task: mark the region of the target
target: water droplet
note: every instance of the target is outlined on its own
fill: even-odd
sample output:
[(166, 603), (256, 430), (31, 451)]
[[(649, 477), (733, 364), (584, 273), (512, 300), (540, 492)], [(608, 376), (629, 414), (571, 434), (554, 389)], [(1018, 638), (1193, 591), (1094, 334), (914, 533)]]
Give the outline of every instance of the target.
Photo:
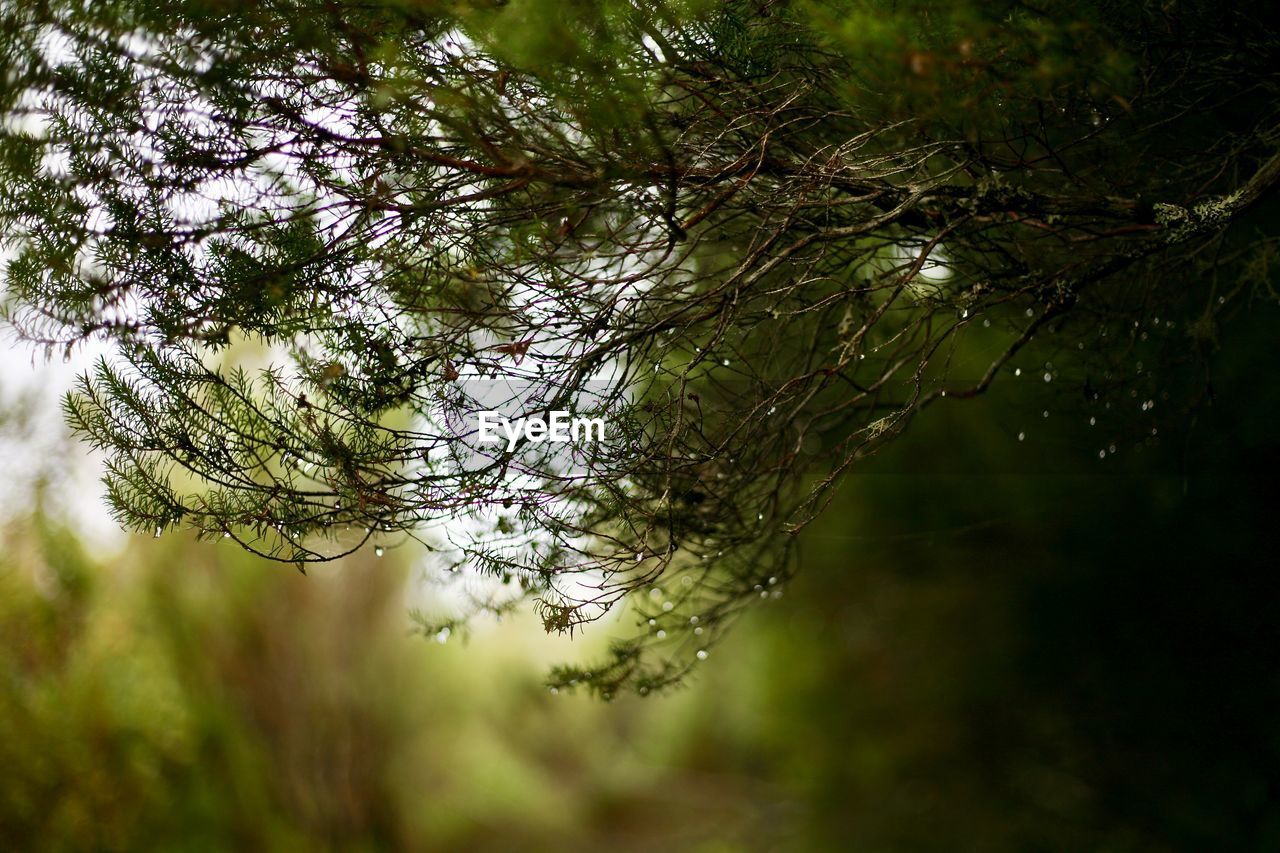
[(693, 632), (695, 636), (701, 636), (703, 632), (703, 628), (700, 626), (695, 627)]
[(990, 327), (991, 323), (989, 319), (984, 319), (983, 322), (983, 326), (986, 327)]
[(1048, 383), (1052, 381), (1052, 374), (1046, 371), (1043, 376), (1044, 382)]
[(664, 630), (661, 629), (656, 632), (656, 638), (660, 640), (666, 638), (667, 634), (668, 633)]
[(557, 687), (553, 686), (549, 688), (549, 693), (552, 695), (558, 695), (559, 691)]
[(649, 595), (651, 599), (656, 600), (662, 598), (663, 594), (662, 589), (655, 587), (650, 590)]
[(224, 531), (223, 536), (223, 538), (229, 538), (232, 536), (231, 535), (230, 531)]
[(162, 527), (156, 526), (154, 534), (154, 538), (160, 538), (162, 534)]
[(445, 644), (448, 640), (451, 634), (451, 629), (447, 626), (436, 633), (435, 637), (436, 643)]
[(1025, 432), (1019, 432), (1017, 437), (1018, 441), (1024, 441), (1025, 439)]
[(381, 557), (384, 555), (385, 551), (384, 547), (379, 545), (375, 547), (374, 551), (375, 557)]
[(1104, 459), (1106, 455), (1106, 450), (1104, 450), (1106, 449), (1100, 450), (1098, 455), (1100, 459)]
[(730, 366), (730, 362), (727, 358), (722, 361), (723, 366), (727, 367)]
[(670, 612), (674, 607), (674, 603), (667, 601), (663, 603), (662, 608), (664, 612)]
[(1090, 417), (1089, 421), (1089, 425), (1091, 426), (1095, 426), (1096, 424), (1096, 417)]
[(700, 618), (696, 615), (692, 615), (689, 619), (690, 624), (697, 624)]
[(1014, 371), (1014, 375), (1016, 376), (1020, 376), (1021, 374), (1021, 369), (1019, 368), (1015, 368)]
[(1116, 446), (1112, 443), (1108, 448), (1108, 452), (1112, 454), (1116, 453)]
[(648, 619), (648, 625), (651, 626), (655, 626), (656, 624), (656, 619), (652, 618)]
[(696, 658), (699, 660), (706, 660), (708, 655), (706, 649), (701, 649), (696, 652)]
[(1029, 308), (1028, 308), (1025, 313), (1028, 318), (1033, 317), (1034, 313), (1033, 309)]
[(1042, 413), (1043, 418), (1048, 418), (1049, 416), (1049, 411), (1045, 409)]

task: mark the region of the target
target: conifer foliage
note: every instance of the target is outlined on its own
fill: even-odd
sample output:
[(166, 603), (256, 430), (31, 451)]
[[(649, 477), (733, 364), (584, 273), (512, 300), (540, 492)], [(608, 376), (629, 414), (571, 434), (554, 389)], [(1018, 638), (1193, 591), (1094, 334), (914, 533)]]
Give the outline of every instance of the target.
[[(295, 566), (416, 539), (434, 552), (436, 571), (488, 577), (474, 609), (503, 612), (531, 600), (549, 630), (571, 631), (626, 603), (613, 655), (597, 667), (557, 669), (552, 683), (647, 692), (673, 683), (701, 660), (743, 606), (779, 593), (791, 570), (790, 545), (846, 471), (899, 433), (929, 403), (980, 396), (1026, 348), (1069, 353), (1044, 378), (1077, 384), (1087, 401), (1112, 399), (1215, 346), (1219, 316), (1265, 293), (1276, 235), (1252, 215), (1280, 177), (1280, 39), (1264, 4), (952, 2), (442, 2), (398, 0), (0, 0), (0, 234), (10, 255), (4, 274), (8, 316), (27, 338), (57, 355), (96, 339), (113, 351), (65, 402), (77, 434), (107, 454), (110, 505), (125, 526), (150, 532), (187, 527)], [(614, 440), (577, 448), (572, 459), (532, 446), (463, 454), (454, 414), (474, 388), (498, 379), (535, 410), (604, 408)], [(1178, 338), (1132, 373), (1151, 313), (1177, 324)]]

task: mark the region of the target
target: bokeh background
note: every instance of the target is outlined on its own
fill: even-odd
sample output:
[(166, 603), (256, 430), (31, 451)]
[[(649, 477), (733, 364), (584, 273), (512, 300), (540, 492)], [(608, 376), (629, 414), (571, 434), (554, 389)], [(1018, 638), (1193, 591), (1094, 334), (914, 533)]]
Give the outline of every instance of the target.
[(983, 400), (933, 407), (897, 443), (852, 474), (824, 518), (804, 534), (796, 579), (744, 619), (681, 691), (609, 703), (547, 690), (541, 680), (552, 663), (591, 657), (608, 637), (608, 624), (574, 641), (545, 636), (532, 617), (481, 623), (443, 643), (414, 632), (409, 610), (431, 601), (410, 548), (367, 554), (304, 575), (247, 557), (232, 544), (122, 535), (104, 515), (92, 456), (60, 432), (56, 396), (82, 364), (45, 364), (18, 345), (8, 347), (0, 392), (4, 550), (0, 551), (0, 847), (18, 850), (853, 850), (857, 851), (1280, 850), (1280, 668), (1276, 558), (1279, 386), (1274, 377), (1276, 307), (1259, 303), (1234, 320), (1207, 376), (1212, 401), (1160, 420), (1156, 437), (1097, 423), (1066, 387), (1008, 380)]

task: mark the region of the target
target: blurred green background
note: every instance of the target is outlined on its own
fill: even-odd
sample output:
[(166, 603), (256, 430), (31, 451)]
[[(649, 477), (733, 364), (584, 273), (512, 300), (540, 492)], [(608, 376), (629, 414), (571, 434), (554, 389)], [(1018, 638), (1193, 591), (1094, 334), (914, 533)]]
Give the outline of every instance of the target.
[(852, 476), (829, 511), (803, 538), (799, 573), (780, 599), (762, 602), (713, 653), (686, 688), (666, 696), (600, 701), (546, 691), (541, 680), (550, 663), (593, 655), (607, 629), (572, 643), (544, 636), (532, 618), (483, 625), (442, 645), (412, 632), (408, 611), (415, 580), (405, 548), (301, 574), (246, 557), (231, 544), (137, 537), (116, 553), (80, 537), (75, 520), (34, 494), (6, 523), (0, 576), (0, 846), (17, 850), (459, 850), (1280, 850), (1276, 517), (1278, 383), (1270, 376), (1275, 307), (1259, 307), (1240, 322), (1213, 367), (1213, 402), (1100, 460), (1101, 434), (1082, 407), (1053, 387), (1003, 382), (987, 400), (933, 408), (899, 441)]

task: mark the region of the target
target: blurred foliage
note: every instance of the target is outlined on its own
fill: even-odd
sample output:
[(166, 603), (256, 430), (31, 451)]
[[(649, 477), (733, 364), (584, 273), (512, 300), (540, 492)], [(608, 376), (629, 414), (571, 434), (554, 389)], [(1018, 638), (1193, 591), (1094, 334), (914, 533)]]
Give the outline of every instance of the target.
[(538, 682), (546, 661), (566, 651), (525, 619), (477, 627), (466, 648), (411, 637), (404, 615), (405, 568), (393, 558), (353, 560), (306, 577), (253, 561), (236, 548), (173, 537), (139, 539), (106, 565), (86, 552), (74, 533), (43, 512), (11, 524), (0, 568), (0, 844), (11, 849), (370, 849), (1022, 851), (1270, 850), (1280, 847), (1277, 588), (1270, 532), (1280, 390), (1253, 368), (1271, 348), (1272, 307), (1235, 320), (1236, 350), (1214, 363), (1215, 402), (1191, 423), (1098, 460), (1096, 426), (1062, 408), (1051, 384), (998, 396), (984, 410), (941, 409), (854, 476), (830, 514), (806, 534), (798, 579), (716, 648), (688, 689), (668, 696), (603, 703), (546, 691)]

